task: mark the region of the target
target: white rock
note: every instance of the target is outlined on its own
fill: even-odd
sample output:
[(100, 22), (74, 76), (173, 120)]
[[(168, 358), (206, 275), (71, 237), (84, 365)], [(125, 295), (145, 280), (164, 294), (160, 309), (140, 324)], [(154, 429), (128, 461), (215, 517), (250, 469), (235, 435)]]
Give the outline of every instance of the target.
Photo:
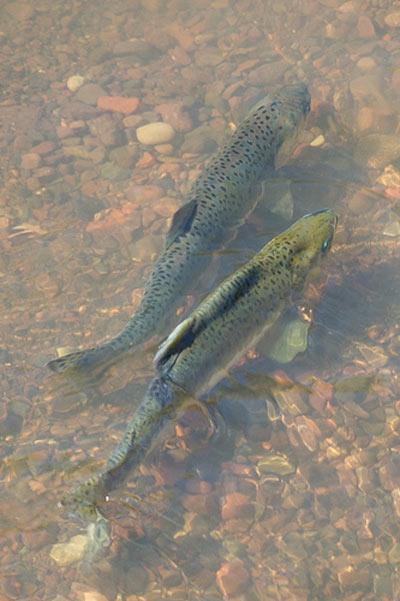
[(72, 92), (76, 92), (83, 84), (85, 80), (82, 76), (78, 75), (74, 75), (70, 77), (69, 77), (66, 84), (68, 89)]
[(384, 20), (386, 24), (390, 27), (397, 28), (395, 27), (400, 27), (400, 11), (392, 13), (391, 13), (386, 16)]
[(324, 135), (320, 134), (315, 139), (310, 142), (310, 146), (314, 147), (318, 147), (323, 145), (325, 141)]
[(83, 600), (86, 601), (108, 601), (107, 597), (106, 597), (102, 594), (96, 591), (88, 591), (83, 593)]
[(50, 552), (50, 557), (60, 566), (66, 566), (76, 562), (82, 559), (84, 555), (85, 549), (88, 543), (88, 537), (85, 535), (76, 535), (70, 539), (70, 541), (53, 545)]
[(140, 127), (136, 131), (136, 135), (139, 142), (146, 145), (154, 145), (163, 144), (168, 142), (172, 140), (175, 135), (175, 131), (170, 124), (162, 122), (153, 122)]

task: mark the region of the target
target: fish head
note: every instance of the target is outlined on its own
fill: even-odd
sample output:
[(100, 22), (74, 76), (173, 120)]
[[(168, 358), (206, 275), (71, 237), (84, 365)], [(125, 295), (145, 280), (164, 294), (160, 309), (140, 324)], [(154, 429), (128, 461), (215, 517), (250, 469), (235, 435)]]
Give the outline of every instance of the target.
[(277, 131), (278, 131), (277, 142), (278, 147), (275, 162), (275, 167), (278, 168), (285, 164), (291, 155), (298, 142), (299, 134), (304, 127), (305, 121), (307, 116), (310, 111), (311, 98), (307, 86), (303, 83), (285, 86), (281, 89), (270, 105), (270, 110), (275, 114)]
[(288, 252), (288, 265), (292, 278), (292, 284), (294, 288), (302, 287), (305, 283), (307, 278), (310, 274), (320, 263), (323, 258), (327, 255), (332, 243), (338, 219), (335, 213), (329, 209), (324, 209), (304, 216), (292, 225), (284, 234), (284, 238)]

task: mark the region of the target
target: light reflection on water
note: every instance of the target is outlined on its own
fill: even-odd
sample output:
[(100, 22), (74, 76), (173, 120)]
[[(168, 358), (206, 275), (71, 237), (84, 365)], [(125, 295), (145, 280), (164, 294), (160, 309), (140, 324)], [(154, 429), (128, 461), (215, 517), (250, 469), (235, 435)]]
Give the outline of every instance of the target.
[[(400, 279), (398, 274), (400, 161), (398, 98), (400, 83), (398, 12), (393, 2), (321, 0), (276, 3), (223, 0), (187, 2), (157, 0), (106, 4), (17, 1), (1, 6), (0, 164), (3, 169), (0, 200), (1, 360), (3, 367), (0, 413), (2, 502), (0, 512), (0, 591), (5, 599), (80, 599), (90, 589), (109, 599), (221, 599), (230, 589), (246, 600), (393, 599), (398, 597), (400, 487), (398, 457), (399, 416), (398, 359), (400, 344), (398, 326)], [(266, 90), (298, 79), (307, 81), (313, 98), (312, 113), (297, 155), (277, 173), (274, 186), (225, 252), (219, 254), (188, 307), (197, 302), (207, 289), (300, 215), (325, 207), (335, 208), (340, 220), (334, 248), (305, 299), (312, 316), (307, 351), (283, 366), (268, 357), (268, 345), (261, 345), (209, 395), (215, 427), (196, 406), (185, 409), (168, 428), (141, 468), (112, 496), (105, 510), (112, 523), (113, 541), (92, 566), (58, 566), (48, 557), (54, 545), (82, 533), (82, 525), (56, 509), (60, 498), (108, 457), (151, 378), (154, 348), (124, 359), (89, 382), (49, 377), (42, 367), (58, 347), (87, 346), (117, 332), (137, 305), (152, 263), (161, 249), (168, 222), (202, 165), (247, 110)], [(99, 112), (92, 98), (80, 99), (65, 87), (70, 76), (80, 74), (107, 94), (139, 98), (139, 109), (132, 116)], [(136, 142), (135, 127), (162, 118), (176, 119), (177, 134), (169, 147), (143, 150)], [(167, 118), (161, 105), (182, 102), (184, 110)], [(231, 566), (238, 579), (225, 580), (224, 571)]]

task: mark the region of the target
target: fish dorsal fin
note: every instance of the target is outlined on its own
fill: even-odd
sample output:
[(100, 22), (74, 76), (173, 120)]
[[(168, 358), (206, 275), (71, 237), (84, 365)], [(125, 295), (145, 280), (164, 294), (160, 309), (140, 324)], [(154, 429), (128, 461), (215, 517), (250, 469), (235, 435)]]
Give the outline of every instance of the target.
[(191, 345), (196, 336), (197, 326), (197, 322), (196, 318), (191, 316), (181, 322), (161, 344), (154, 358), (154, 365), (157, 370), (171, 357), (178, 354)]
[(166, 238), (166, 246), (167, 248), (177, 239), (189, 231), (196, 214), (198, 206), (197, 199), (194, 198), (177, 210), (173, 216), (171, 227), (167, 233)]

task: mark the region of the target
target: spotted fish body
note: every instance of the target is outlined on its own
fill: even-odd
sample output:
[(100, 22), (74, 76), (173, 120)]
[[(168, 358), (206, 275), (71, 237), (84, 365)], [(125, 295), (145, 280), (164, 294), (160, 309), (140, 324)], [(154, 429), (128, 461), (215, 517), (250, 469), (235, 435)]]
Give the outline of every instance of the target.
[(97, 516), (96, 502), (125, 477), (128, 470), (139, 462), (160, 431), (164, 423), (181, 403), (183, 394), (197, 395), (214, 379), (218, 379), (221, 368), (226, 368), (243, 355), (275, 322), (289, 304), (293, 292), (301, 292), (311, 271), (330, 248), (336, 225), (336, 216), (328, 209), (304, 217), (271, 241), (246, 264), (223, 281), (192, 313), (189, 317), (179, 324), (161, 345), (155, 359), (157, 374), (128, 426), (121, 442), (112, 454), (104, 470), (79, 487), (64, 503), (82, 515), (93, 519)]
[(255, 206), (257, 199), (256, 190), (274, 164), (280, 150), (294, 139), (310, 108), (310, 96), (304, 83), (294, 86), (286, 86), (274, 95), (268, 96), (256, 105), (222, 149), (211, 160), (192, 187), (186, 203), (175, 213), (164, 251), (156, 263), (147, 283), (141, 304), (122, 331), (110, 341), (95, 347), (69, 354), (49, 362), (49, 366), (53, 371), (60, 372), (70, 368), (87, 368), (99, 363), (111, 361), (120, 354), (146, 341), (153, 335), (160, 332), (172, 315), (179, 301), (205, 267), (206, 254), (223, 246), (226, 240), (233, 237), (236, 229)]

